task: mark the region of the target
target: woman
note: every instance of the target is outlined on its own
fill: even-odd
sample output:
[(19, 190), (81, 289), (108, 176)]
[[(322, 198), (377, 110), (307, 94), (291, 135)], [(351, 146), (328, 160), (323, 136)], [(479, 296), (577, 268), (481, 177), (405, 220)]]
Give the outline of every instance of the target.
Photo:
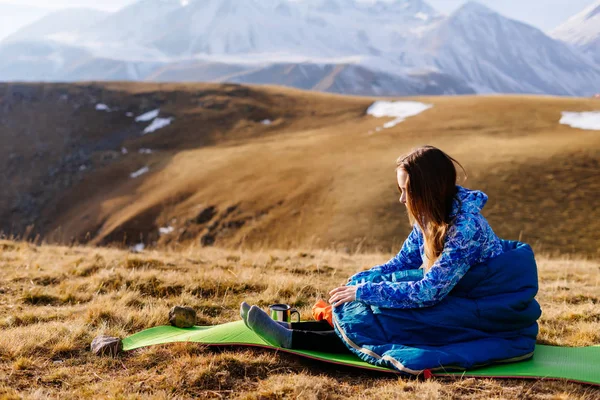
[(260, 308), (243, 304), (241, 312), (249, 327), (272, 344), (287, 348), (328, 351), (350, 351), (372, 364), (394, 368), (410, 374), (418, 374), (427, 369), (463, 369), (499, 361), (506, 362), (532, 357), (538, 330), (537, 320), (542, 313), (534, 297), (537, 292), (537, 268), (531, 248), (527, 244), (499, 239), (480, 212), (488, 198), (483, 192), (468, 190), (456, 184), (455, 160), (434, 146), (424, 146), (397, 160), (396, 176), (401, 202), (405, 205), (413, 228), (398, 254), (388, 262), (351, 276), (347, 285), (333, 289), (329, 301), (333, 306), (334, 330), (316, 333), (303, 330), (303, 325), (284, 326), (273, 321)]

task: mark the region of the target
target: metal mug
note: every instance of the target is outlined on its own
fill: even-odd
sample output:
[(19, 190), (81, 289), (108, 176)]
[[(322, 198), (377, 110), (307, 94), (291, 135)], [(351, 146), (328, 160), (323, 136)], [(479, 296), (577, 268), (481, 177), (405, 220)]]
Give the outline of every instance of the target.
[(286, 304), (273, 304), (269, 305), (269, 309), (271, 318), (276, 321), (288, 322), (292, 322), (292, 315), (297, 314), (298, 321), (295, 322), (300, 322), (300, 313), (294, 308)]

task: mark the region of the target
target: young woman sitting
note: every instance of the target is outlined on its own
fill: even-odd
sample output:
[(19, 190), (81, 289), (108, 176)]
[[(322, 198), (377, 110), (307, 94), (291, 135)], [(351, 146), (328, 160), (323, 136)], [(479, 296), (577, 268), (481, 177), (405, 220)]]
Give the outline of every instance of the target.
[(353, 275), (346, 285), (331, 290), (329, 302), (333, 307), (333, 328), (327, 323), (301, 323), (291, 324), (275, 322), (260, 308), (243, 303), (240, 312), (249, 327), (271, 344), (285, 348), (331, 352), (350, 352), (375, 365), (390, 367), (409, 374), (419, 374), (424, 370), (447, 369), (465, 369), (497, 362), (507, 362), (527, 359), (533, 355), (541, 310), (535, 298), (538, 289), (537, 268), (533, 252), (527, 244), (498, 238), (481, 212), (488, 199), (486, 193), (457, 186), (456, 160), (433, 146), (423, 146), (397, 160), (396, 176), (401, 202), (406, 206), (412, 230), (398, 254), (386, 263)]

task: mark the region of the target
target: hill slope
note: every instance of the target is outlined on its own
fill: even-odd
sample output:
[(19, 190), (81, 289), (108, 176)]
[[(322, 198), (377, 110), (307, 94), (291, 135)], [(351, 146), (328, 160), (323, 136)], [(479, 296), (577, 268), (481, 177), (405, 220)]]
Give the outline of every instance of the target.
[[(438, 97), (417, 99), (434, 107), (390, 129), (375, 131), (388, 120), (366, 116), (366, 111), (375, 99), (329, 95), (272, 87), (248, 87), (235, 85), (115, 84), (0, 85), (0, 135), (1, 185), (8, 189), (0, 201), (0, 218), (5, 232), (39, 234), (50, 240), (137, 244), (199, 243), (204, 245), (290, 248), (302, 246), (397, 250), (409, 231), (406, 215), (396, 196), (394, 168), (397, 156), (422, 143), (440, 147), (460, 161), (470, 174), (465, 186), (483, 190), (491, 197), (483, 212), (501, 238), (525, 240), (543, 251), (599, 255), (597, 198), (599, 193), (600, 139), (598, 132), (578, 130), (558, 123), (562, 111), (600, 111), (600, 103), (593, 100), (540, 97)], [(169, 125), (143, 136), (151, 121), (136, 121), (135, 117), (158, 109), (158, 118)]]

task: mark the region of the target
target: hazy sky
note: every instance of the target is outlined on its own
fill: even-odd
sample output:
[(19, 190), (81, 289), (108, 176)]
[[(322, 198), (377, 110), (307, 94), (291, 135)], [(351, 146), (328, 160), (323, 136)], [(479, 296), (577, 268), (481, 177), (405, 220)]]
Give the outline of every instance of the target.
[[(572, 15), (576, 14), (596, 0), (479, 0), (479, 2), (485, 4), (504, 15), (528, 23), (546, 31), (553, 29)], [(108, 10), (116, 10), (125, 5), (131, 3), (136, 0), (54, 0), (50, 1), (46, 0), (0, 0), (0, 3), (27, 4), (46, 8), (83, 7), (90, 7)], [(431, 6), (444, 13), (450, 13), (466, 1), (464, 0), (426, 0)]]

